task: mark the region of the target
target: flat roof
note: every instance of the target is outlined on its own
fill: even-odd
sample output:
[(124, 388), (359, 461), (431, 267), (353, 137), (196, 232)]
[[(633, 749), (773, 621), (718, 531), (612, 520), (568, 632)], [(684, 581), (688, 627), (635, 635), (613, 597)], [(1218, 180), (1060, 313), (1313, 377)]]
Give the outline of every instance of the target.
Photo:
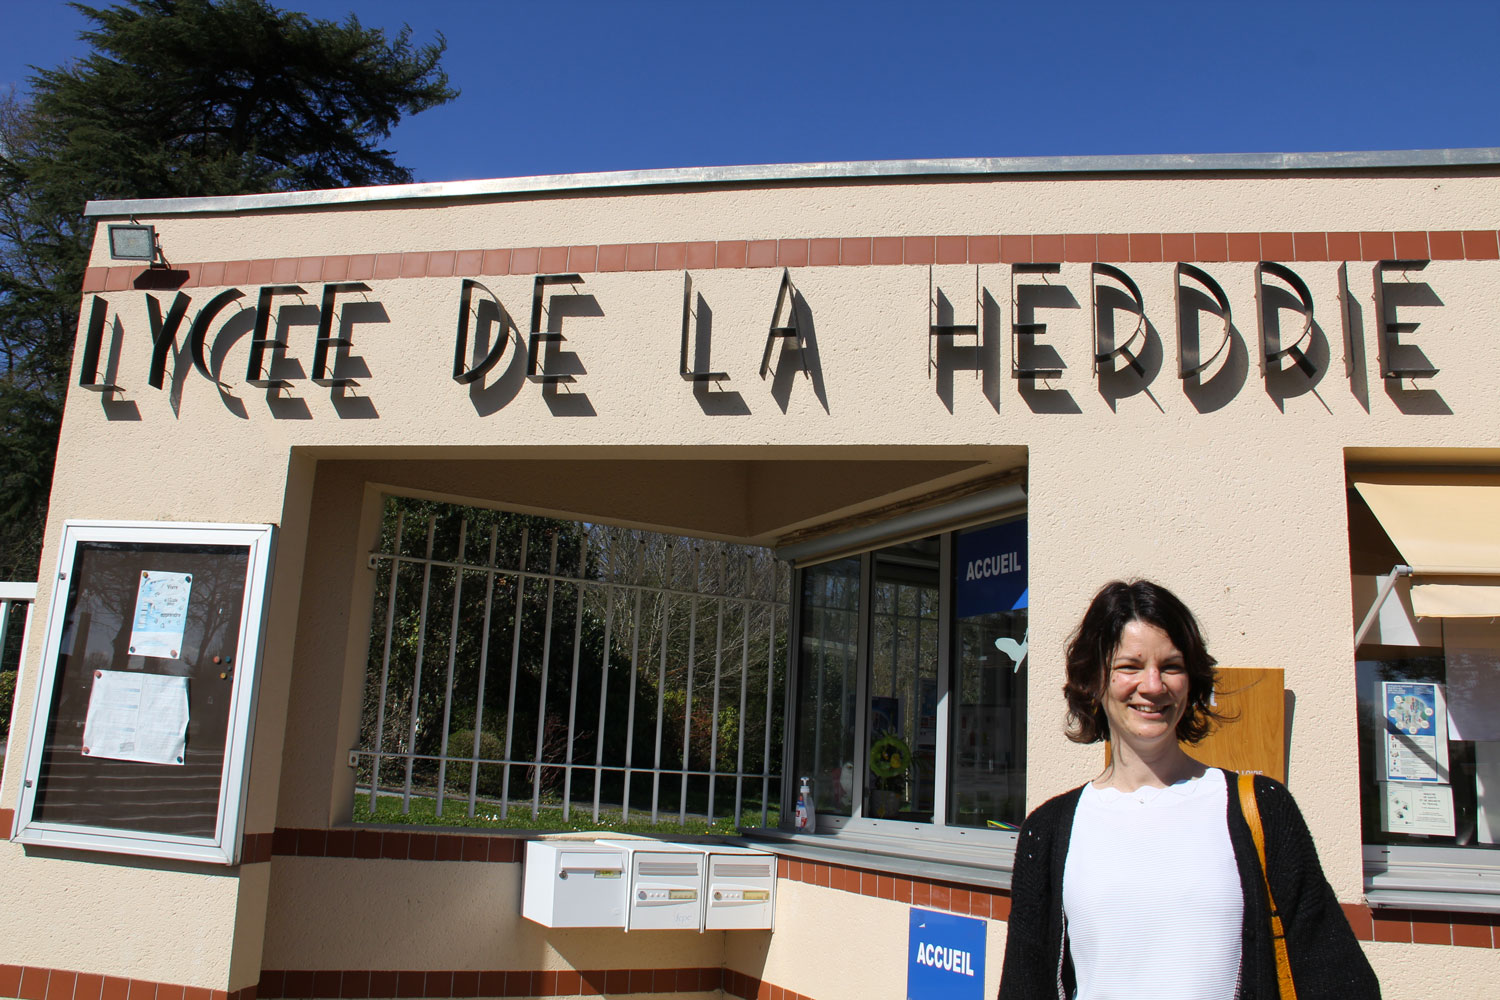
[(1500, 166), (1500, 147), (1451, 149), (1296, 153), (1235, 153), (963, 158), (694, 167), (546, 175), (527, 177), (438, 182), (230, 196), (90, 201), (83, 212), (86, 217), (239, 212), (411, 200), (464, 198), (639, 187), (722, 185), (860, 179), (1040, 174), (1198, 173), (1351, 171)]

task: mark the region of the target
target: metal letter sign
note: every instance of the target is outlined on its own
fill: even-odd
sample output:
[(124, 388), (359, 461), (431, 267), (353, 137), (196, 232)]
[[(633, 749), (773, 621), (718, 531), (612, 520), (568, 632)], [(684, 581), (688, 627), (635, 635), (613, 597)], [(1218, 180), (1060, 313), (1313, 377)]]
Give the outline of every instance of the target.
[(907, 1000), (984, 1000), (986, 921), (915, 908), (910, 909), (909, 954)]

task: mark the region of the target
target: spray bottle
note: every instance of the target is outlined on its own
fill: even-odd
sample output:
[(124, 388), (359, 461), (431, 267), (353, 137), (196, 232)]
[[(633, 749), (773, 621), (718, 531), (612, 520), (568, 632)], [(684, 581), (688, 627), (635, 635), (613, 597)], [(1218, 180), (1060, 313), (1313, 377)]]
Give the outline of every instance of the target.
[(813, 793), (810, 787), (810, 779), (803, 776), (800, 780), (801, 785), (796, 802), (795, 813), (795, 827), (798, 832), (816, 832), (816, 819)]

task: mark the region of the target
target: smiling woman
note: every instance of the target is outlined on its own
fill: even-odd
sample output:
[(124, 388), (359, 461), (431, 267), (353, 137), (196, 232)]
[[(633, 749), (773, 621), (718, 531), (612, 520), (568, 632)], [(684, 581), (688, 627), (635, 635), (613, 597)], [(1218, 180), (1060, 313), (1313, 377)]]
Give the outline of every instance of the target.
[(1103, 704), (1110, 729), (1121, 745), (1138, 755), (1175, 743), (1176, 729), (1187, 709), (1189, 679), (1183, 656), (1166, 633), (1155, 626), (1138, 620), (1129, 622), (1121, 633), (1119, 644), (1111, 661)]
[[(1084, 744), (1110, 739), (1112, 751), (1116, 749), (1108, 706), (1118, 697), (1136, 696), (1140, 703), (1163, 703), (1165, 691), (1157, 691), (1158, 682), (1179, 692), (1180, 711), (1172, 727), (1180, 741), (1199, 742), (1221, 718), (1212, 706), (1216, 661), (1209, 654), (1195, 617), (1169, 590), (1144, 580), (1128, 584), (1115, 581), (1100, 590), (1079, 625), (1068, 648), (1065, 693), (1069, 707), (1069, 739)], [(1147, 686), (1143, 694), (1127, 688), (1131, 681)], [(1171, 763), (1182, 763), (1163, 745)], [(1155, 671), (1146, 671), (1148, 658), (1155, 661)], [(1155, 673), (1155, 681), (1141, 677), (1142, 673)]]
[[(1177, 596), (1150, 581), (1114, 582), (1098, 591), (1066, 649), (1070, 736), (1077, 743), (1110, 742), (1109, 764), (1092, 782), (1043, 804), (1025, 821), (1017, 848), (1001, 1000), (1046, 996), (1172, 998), (1379, 997), (1379, 986), (1322, 873), (1310, 836), (1285, 787), (1261, 776), (1231, 795), (1229, 773), (1203, 766), (1182, 748), (1201, 740), (1220, 719), (1211, 703), (1216, 673), (1195, 617)], [(1137, 867), (1120, 862), (1134, 854), (1171, 859), (1171, 878), (1151, 878), (1146, 892)], [(1283, 969), (1296, 985), (1288, 994)]]

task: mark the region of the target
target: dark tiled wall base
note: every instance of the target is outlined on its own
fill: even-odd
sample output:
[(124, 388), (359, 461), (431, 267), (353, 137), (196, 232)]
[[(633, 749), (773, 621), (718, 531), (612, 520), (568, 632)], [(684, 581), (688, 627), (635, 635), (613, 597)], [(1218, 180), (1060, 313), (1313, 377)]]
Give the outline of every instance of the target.
[(269, 855), (288, 856), (435, 861), (466, 861), (512, 863), (523, 860), (525, 838), (497, 834), (479, 835), (443, 832), (421, 832), (420, 827), (413, 830), (387, 830), (363, 828), (319, 829), (278, 828), (271, 837)]
[(610, 970), (377, 971), (361, 970), (263, 970), (258, 993), (260, 1000), (303, 1000), (337, 998), (344, 1000), (382, 1000), (386, 998), (482, 998), (580, 996), (702, 992), (723, 989), (726, 977), (739, 975), (713, 966), (706, 968)]
[(0, 965), (0, 997), (18, 997), (22, 1000), (257, 1000), (256, 986), (251, 986), (235, 991), (215, 990), (142, 980), (28, 966)]
[[(209, 287), (279, 283), (574, 272), (580, 273), (727, 268), (1059, 262), (1222, 262), (1417, 259), (1500, 260), (1500, 234), (1495, 230), (1464, 231), (1219, 233), (1121, 233), (769, 239), (404, 252), (191, 263), (175, 269), (186, 280), (170, 287)], [(88, 267), (83, 292), (121, 291), (132, 288), (147, 267)], [(148, 278), (151, 287), (168, 287), (156, 284), (160, 270)]]

